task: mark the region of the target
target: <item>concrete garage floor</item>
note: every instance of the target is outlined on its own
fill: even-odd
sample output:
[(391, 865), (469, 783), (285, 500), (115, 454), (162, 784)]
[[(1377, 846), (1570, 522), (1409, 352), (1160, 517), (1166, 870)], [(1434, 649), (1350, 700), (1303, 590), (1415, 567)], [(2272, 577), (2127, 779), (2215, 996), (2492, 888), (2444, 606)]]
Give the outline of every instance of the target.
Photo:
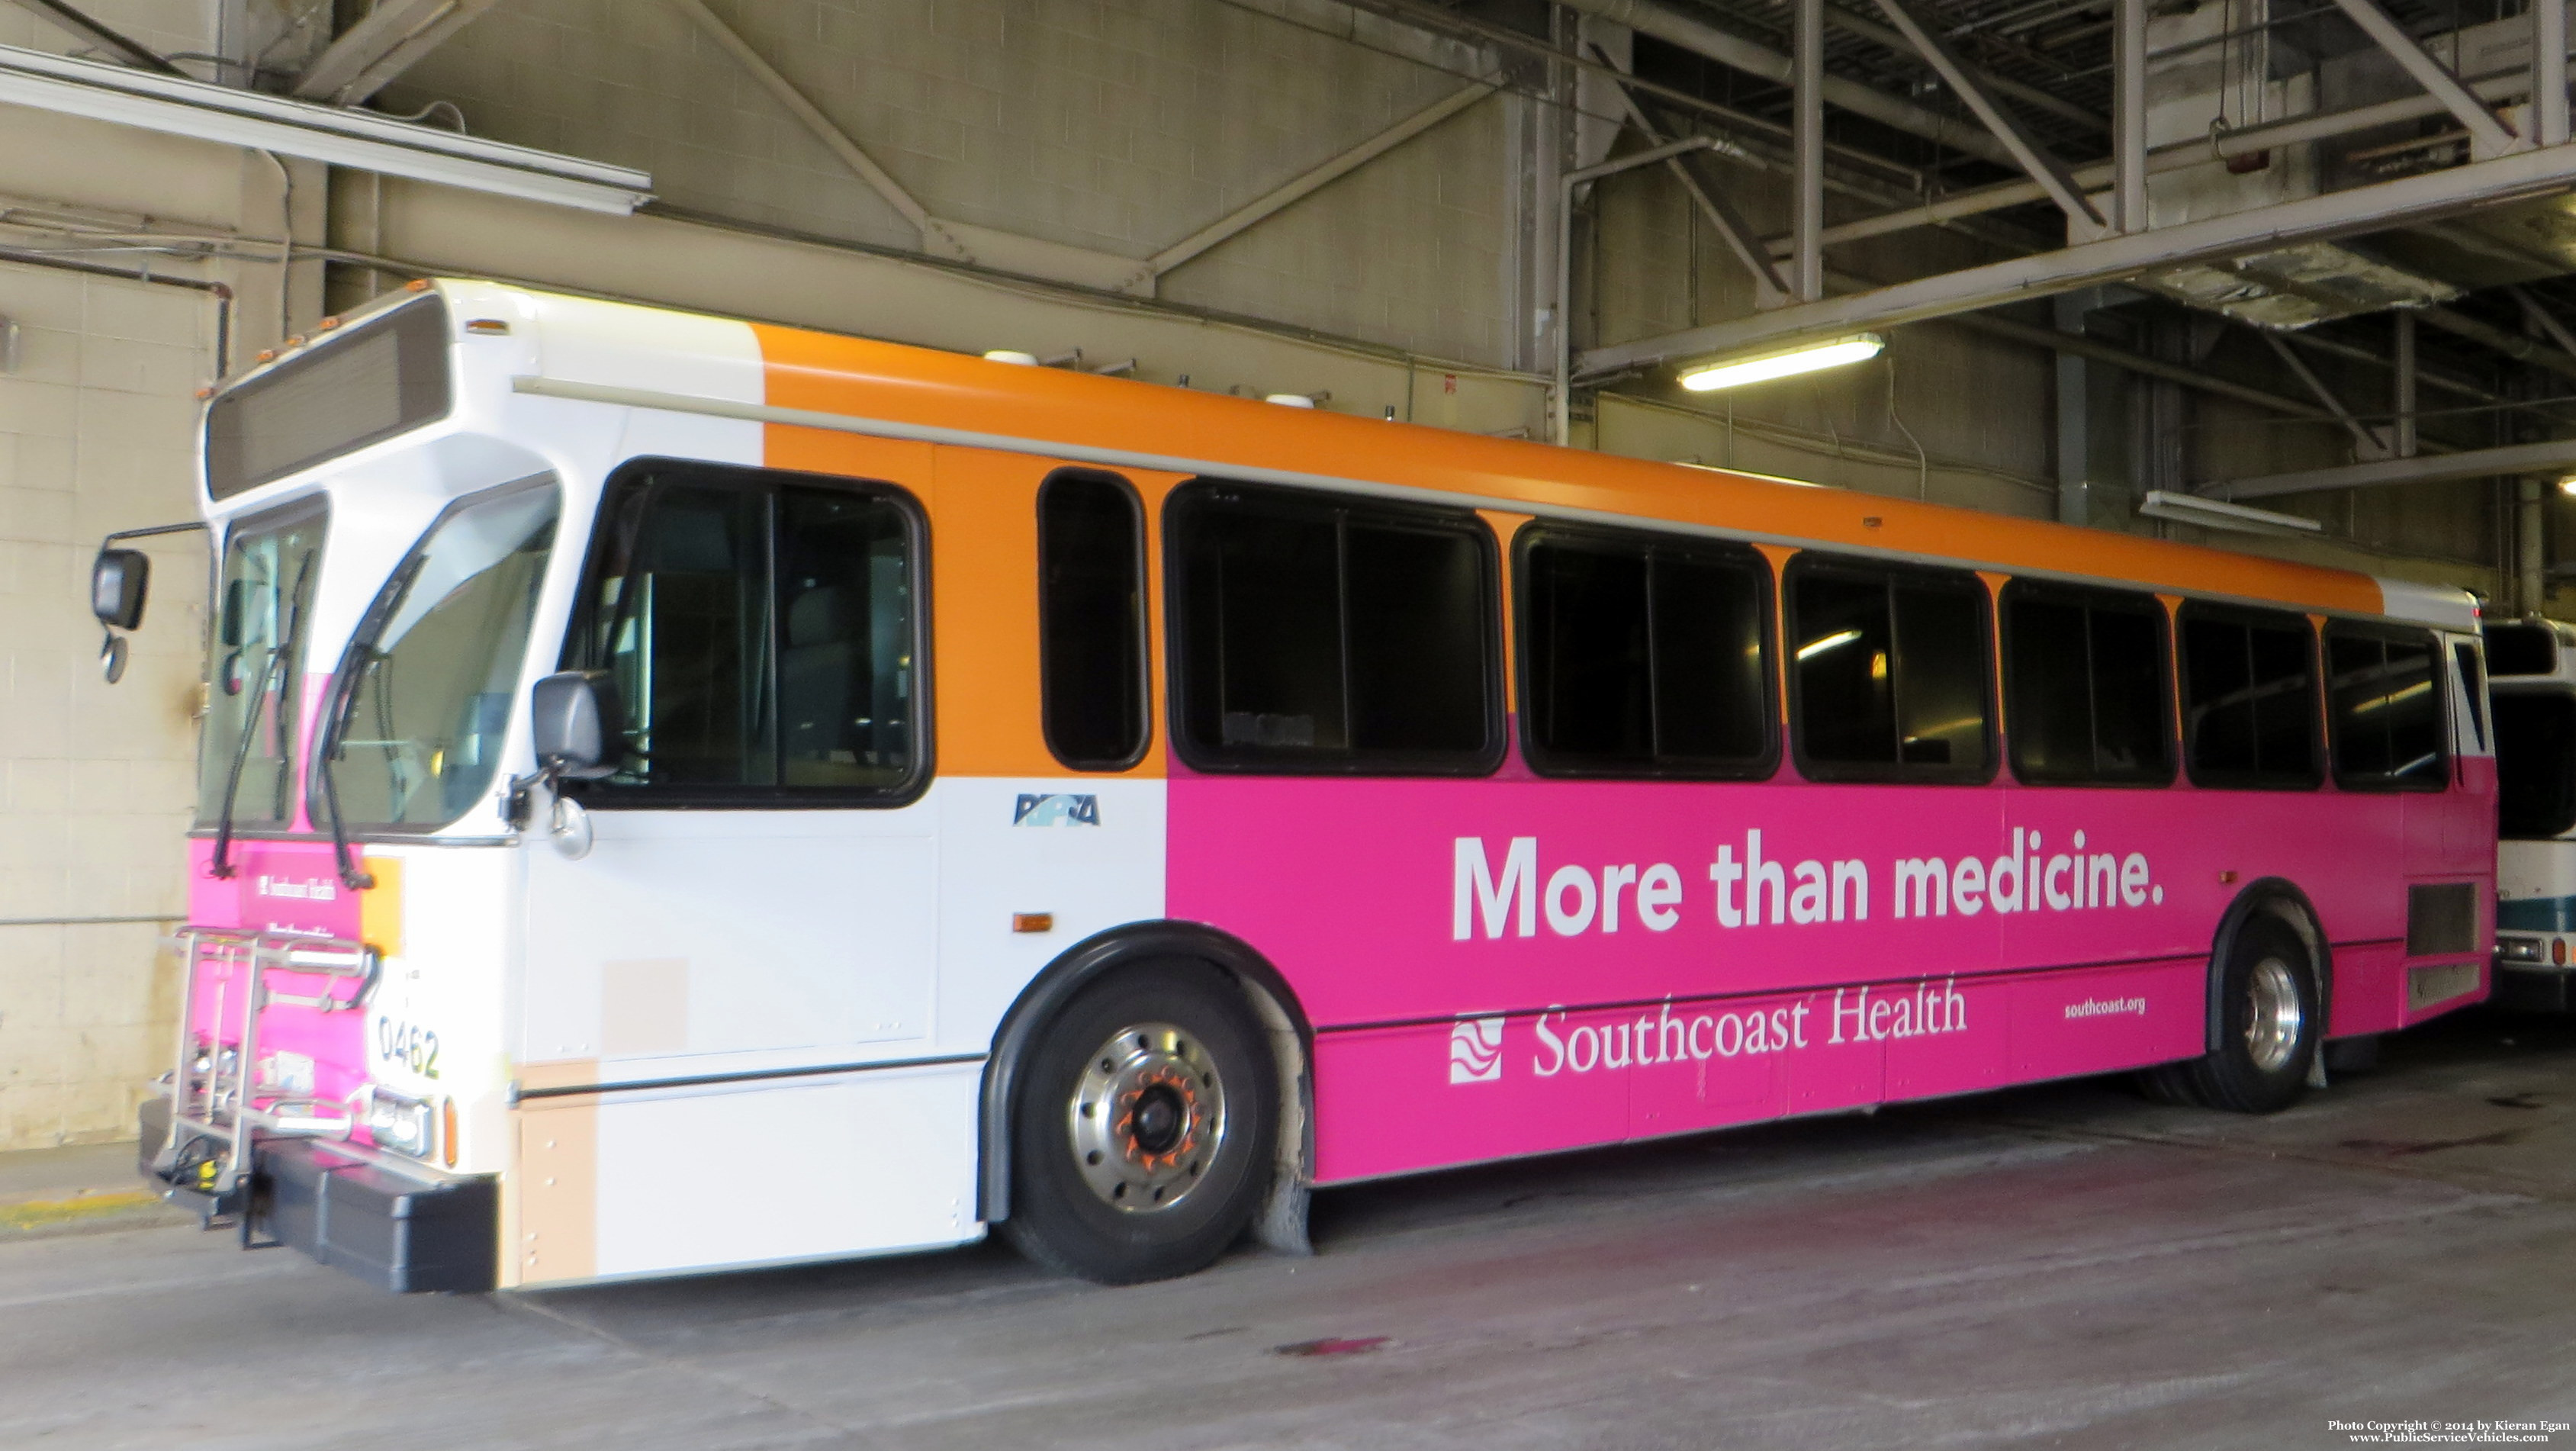
[(0, 1245), (0, 1447), (298, 1448), (1170, 1447), (2293, 1447), (2349, 1444), (2328, 1420), (2576, 1419), (2576, 1027), (2478, 1013), (2391, 1043), (2382, 1066), (2277, 1119), (2249, 1120), (2151, 1106), (2111, 1084), (2077, 1083), (1329, 1193), (1318, 1200), (1314, 1260), (1244, 1253), (1189, 1281), (1112, 1291), (1042, 1277), (996, 1246), (924, 1258), (505, 1297), (387, 1297), (284, 1252), (241, 1254), (226, 1235), (165, 1226)]

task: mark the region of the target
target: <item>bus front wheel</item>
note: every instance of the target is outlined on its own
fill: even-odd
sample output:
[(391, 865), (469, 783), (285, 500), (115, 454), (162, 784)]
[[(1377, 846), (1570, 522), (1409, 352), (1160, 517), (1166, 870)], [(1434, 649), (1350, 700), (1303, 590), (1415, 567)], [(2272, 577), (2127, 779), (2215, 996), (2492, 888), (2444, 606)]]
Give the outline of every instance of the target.
[(1187, 1274), (1215, 1261), (1247, 1227), (1267, 1186), (1277, 1114), (1277, 1077), (1266, 1042), (1234, 986), (1213, 970), (1189, 963), (1159, 963), (1122, 971), (1080, 992), (1050, 1023), (1024, 1066), (1011, 1120), (1013, 1204), (1002, 1231), (1024, 1255), (1049, 1268), (1105, 1284), (1129, 1284)]
[(2324, 1032), (2316, 965), (2304, 938), (2279, 917), (2259, 910), (2245, 921), (2230, 940), (2215, 983), (2219, 1021), (2218, 1045), (2200, 1058), (2147, 1071), (2148, 1087), (2155, 1097), (2239, 1113), (2272, 1113), (2288, 1108), (2303, 1096)]

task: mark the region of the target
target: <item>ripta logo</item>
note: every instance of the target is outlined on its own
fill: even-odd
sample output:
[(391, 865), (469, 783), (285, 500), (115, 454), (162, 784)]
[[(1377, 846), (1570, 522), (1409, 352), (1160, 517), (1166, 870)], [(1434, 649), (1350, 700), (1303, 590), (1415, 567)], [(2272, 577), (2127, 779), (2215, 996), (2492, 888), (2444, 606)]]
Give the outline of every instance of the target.
[(1019, 794), (1016, 802), (1013, 825), (1027, 827), (1073, 826), (1099, 826), (1100, 818), (1097, 797), (1091, 794), (1056, 793), (1052, 794)]
[(1452, 1085), (1498, 1081), (1501, 1075), (1504, 1016), (1462, 1017), (1454, 1024), (1450, 1041), (1449, 1081)]

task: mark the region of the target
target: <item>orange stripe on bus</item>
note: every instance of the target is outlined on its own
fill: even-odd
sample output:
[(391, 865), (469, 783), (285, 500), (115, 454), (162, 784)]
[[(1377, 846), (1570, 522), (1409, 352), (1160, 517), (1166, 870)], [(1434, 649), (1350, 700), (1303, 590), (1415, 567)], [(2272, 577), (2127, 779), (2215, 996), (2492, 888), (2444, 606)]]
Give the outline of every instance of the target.
[(1264, 466), (1540, 505), (1587, 509), (1841, 545), (2263, 600), (2314, 609), (2377, 615), (2384, 607), (2379, 584), (2368, 575), (1959, 508), (1328, 413), (1287, 409), (1250, 400), (763, 325), (757, 326), (770, 404), (1102, 448)]

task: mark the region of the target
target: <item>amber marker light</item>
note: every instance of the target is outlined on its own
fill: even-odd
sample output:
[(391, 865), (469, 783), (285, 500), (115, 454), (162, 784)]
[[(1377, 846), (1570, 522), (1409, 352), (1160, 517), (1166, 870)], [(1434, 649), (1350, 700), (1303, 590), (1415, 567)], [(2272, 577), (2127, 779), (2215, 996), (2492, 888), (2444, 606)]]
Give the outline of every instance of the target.
[(1014, 913), (1012, 919), (1012, 929), (1014, 933), (1049, 933), (1053, 927), (1053, 913), (1037, 912), (1033, 913)]
[(454, 1098), (442, 1098), (441, 1111), (441, 1154), (445, 1167), (454, 1169), (458, 1162), (458, 1117)]
[(1883, 337), (1874, 333), (1863, 333), (1780, 352), (1739, 359), (1709, 361), (1684, 366), (1677, 379), (1684, 389), (1695, 392), (1708, 392), (1765, 382), (1865, 361), (1878, 355), (1886, 346)]

